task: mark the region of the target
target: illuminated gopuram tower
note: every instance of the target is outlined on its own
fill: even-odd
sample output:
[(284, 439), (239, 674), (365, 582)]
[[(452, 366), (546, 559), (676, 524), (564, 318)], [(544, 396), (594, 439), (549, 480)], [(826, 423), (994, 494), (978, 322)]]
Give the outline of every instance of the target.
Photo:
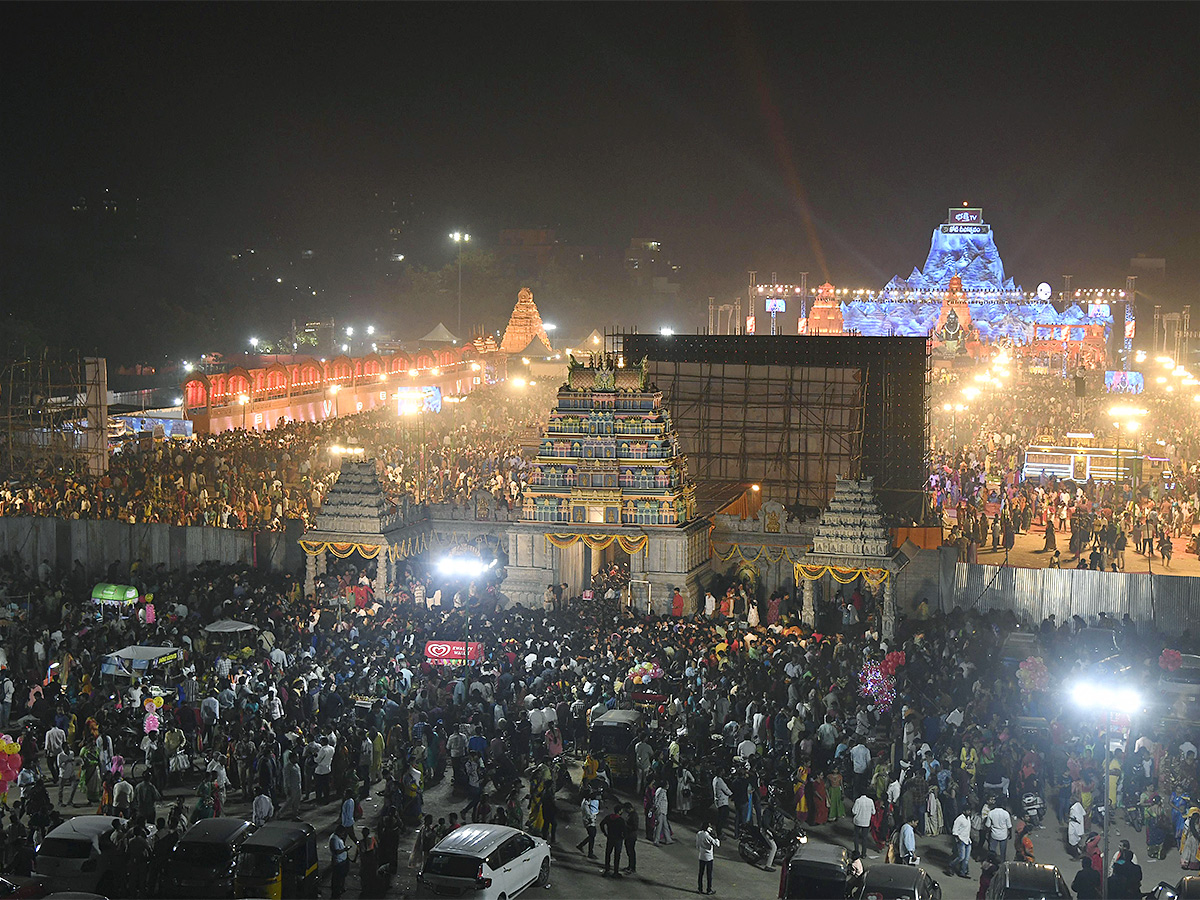
[(522, 523), (510, 534), (508, 576), (502, 590), (517, 602), (540, 604), (547, 584), (567, 583), (572, 595), (582, 592), (591, 574), (628, 557), (634, 606), (644, 610), (648, 602), (654, 612), (668, 612), (675, 587), (680, 589), (690, 610), (698, 596), (698, 578), (708, 569), (707, 521), (697, 518), (695, 488), (660, 392), (647, 383), (646, 363), (629, 363), (618, 355), (596, 354), (587, 366), (571, 359), (567, 382), (560, 388), (524, 493)]

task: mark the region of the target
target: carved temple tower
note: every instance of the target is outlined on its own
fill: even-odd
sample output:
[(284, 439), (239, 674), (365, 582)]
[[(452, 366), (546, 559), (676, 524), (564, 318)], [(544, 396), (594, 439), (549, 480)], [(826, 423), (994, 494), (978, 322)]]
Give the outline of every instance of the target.
[(520, 353), (535, 339), (541, 342), (547, 351), (551, 350), (551, 345), (530, 289), (525, 286), (520, 291), (500, 346), (501, 351), (510, 354)]
[(543, 435), (524, 498), (522, 525), (511, 534), (508, 573), (503, 591), (518, 602), (539, 603), (547, 584), (566, 581), (572, 594), (580, 593), (594, 571), (628, 555), (635, 606), (649, 603), (655, 612), (669, 611), (674, 587), (679, 587), (690, 607), (699, 595), (698, 580), (708, 567), (707, 520), (697, 519), (695, 487), (660, 391), (648, 384), (645, 362), (627, 365), (621, 356), (595, 354), (587, 366), (571, 359), (567, 381), (561, 388)]

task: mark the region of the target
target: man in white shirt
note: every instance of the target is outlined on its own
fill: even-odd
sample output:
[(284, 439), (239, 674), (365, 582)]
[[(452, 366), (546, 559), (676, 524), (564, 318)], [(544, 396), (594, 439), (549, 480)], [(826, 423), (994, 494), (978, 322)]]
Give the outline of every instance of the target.
[(856, 795), (862, 794), (866, 789), (869, 778), (869, 770), (871, 755), (869, 750), (861, 740), (857, 740), (851, 748), (850, 753), (853, 769), (853, 790)]
[(852, 812), (854, 831), (854, 852), (866, 857), (867, 852), (871, 821), (876, 813), (875, 801), (864, 790), (853, 803)]
[[(698, 874), (698, 887), (697, 892), (711, 894), (715, 893), (712, 887), (712, 879), (714, 860), (714, 849), (720, 846), (719, 837), (714, 832), (712, 826), (697, 832)], [(705, 890), (704, 880), (707, 874), (707, 890)]]
[(326, 736), (317, 750), (314, 770), (316, 785), (317, 804), (323, 804), (328, 802), (333, 758), (334, 758), (334, 748), (330, 739)]
[(54, 724), (46, 733), (43, 740), (43, 749), (52, 779), (58, 781), (58, 756), (66, 741), (66, 736), (64, 730)]
[(713, 803), (716, 814), (715, 836), (718, 840), (723, 832), (724, 826), (728, 818), (733, 796), (732, 791), (721, 775), (717, 773), (712, 780)]
[(949, 872), (964, 878), (969, 878), (969, 866), (971, 843), (971, 832), (970, 819), (964, 810), (954, 820), (951, 831), (954, 842), (955, 853), (950, 863)]
[(990, 844), (989, 848), (990, 852), (996, 855), (1001, 861), (1005, 860), (1008, 840), (1011, 836), (1013, 824), (1011, 816), (1003, 806), (998, 805), (989, 812), (985, 823), (989, 829)]

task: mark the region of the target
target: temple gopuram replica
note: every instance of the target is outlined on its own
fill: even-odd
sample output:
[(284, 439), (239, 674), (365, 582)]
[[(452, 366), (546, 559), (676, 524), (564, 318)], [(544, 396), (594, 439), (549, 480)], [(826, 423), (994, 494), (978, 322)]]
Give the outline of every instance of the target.
[(566, 583), (571, 596), (579, 594), (591, 575), (628, 555), (633, 606), (643, 611), (669, 612), (675, 588), (681, 590), (687, 611), (695, 608), (700, 578), (707, 573), (709, 560), (708, 521), (697, 517), (695, 488), (660, 392), (647, 383), (646, 362), (630, 365), (620, 356), (596, 353), (586, 365), (571, 358), (567, 382), (562, 386), (541, 439), (531, 478), (525, 491), (522, 522), (510, 529), (507, 576), (502, 589), (514, 602), (539, 606), (548, 585)]
[(522, 353), (535, 340), (542, 344), (547, 352), (551, 351), (551, 344), (545, 329), (539, 312), (534, 301), (532, 291), (527, 287), (521, 289), (500, 345), (501, 352), (512, 354)]

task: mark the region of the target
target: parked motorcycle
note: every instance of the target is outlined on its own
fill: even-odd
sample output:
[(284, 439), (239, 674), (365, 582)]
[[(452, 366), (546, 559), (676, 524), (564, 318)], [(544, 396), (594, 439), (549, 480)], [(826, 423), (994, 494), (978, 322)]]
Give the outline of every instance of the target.
[(1033, 827), (1040, 827), (1045, 816), (1046, 806), (1044, 799), (1038, 793), (1028, 792), (1022, 795), (1022, 805), (1024, 812), (1026, 821)]
[[(751, 825), (741, 827), (738, 837), (738, 851), (742, 859), (751, 864), (760, 867), (765, 864), (769, 850), (769, 845), (761, 829)], [(776, 835), (776, 860), (790, 859), (798, 846), (807, 842), (808, 838), (806, 833), (802, 828), (796, 827), (784, 835)]]

